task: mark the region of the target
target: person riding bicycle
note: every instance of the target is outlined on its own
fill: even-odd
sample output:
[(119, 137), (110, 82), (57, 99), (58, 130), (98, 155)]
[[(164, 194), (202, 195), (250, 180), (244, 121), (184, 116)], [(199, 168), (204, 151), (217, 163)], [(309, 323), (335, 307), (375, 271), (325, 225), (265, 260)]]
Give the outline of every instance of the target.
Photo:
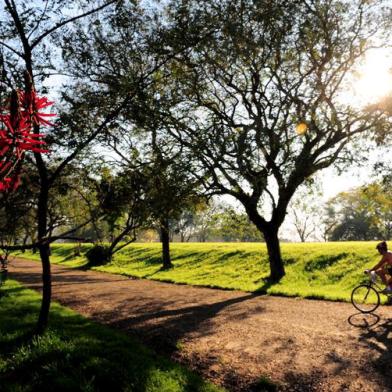
[[(379, 275), (386, 287), (383, 291), (383, 293), (388, 294), (392, 294), (392, 252), (388, 251), (387, 244), (384, 240), (375, 246), (378, 251), (382, 256), (381, 260), (371, 269), (369, 270), (370, 274), (373, 270), (377, 275)], [(389, 279), (388, 279), (386, 275), (389, 275)]]

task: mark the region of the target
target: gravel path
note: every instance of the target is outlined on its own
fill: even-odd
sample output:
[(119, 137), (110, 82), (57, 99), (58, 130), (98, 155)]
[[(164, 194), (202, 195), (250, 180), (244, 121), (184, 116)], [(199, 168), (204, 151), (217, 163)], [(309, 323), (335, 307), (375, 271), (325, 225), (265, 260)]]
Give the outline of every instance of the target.
[[(137, 336), (149, 346), (185, 364), (218, 384), (223, 385), (231, 391), (258, 391), (257, 382), (263, 375), (280, 384), (279, 391), (319, 392), (334, 391), (392, 391), (392, 307), (380, 307), (374, 315), (359, 315), (350, 304), (255, 295), (246, 292), (217, 290), (143, 280), (135, 280), (120, 276), (90, 271), (75, 270), (53, 265), (53, 299), (96, 321), (113, 326)], [(41, 289), (41, 268), (39, 263), (18, 259), (10, 264), (11, 277), (34, 289)]]

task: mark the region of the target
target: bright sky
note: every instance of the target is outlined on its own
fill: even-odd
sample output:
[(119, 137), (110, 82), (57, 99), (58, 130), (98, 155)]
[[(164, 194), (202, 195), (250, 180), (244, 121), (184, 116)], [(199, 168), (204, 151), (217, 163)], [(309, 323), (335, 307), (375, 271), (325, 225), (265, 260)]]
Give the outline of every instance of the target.
[[(356, 102), (359, 107), (378, 102), (381, 99), (392, 94), (392, 52), (391, 48), (383, 48), (370, 50), (363, 62), (358, 68), (358, 72), (354, 77), (351, 91), (347, 91), (344, 98), (351, 101), (351, 103)], [(372, 174), (371, 166), (378, 161), (382, 160), (385, 162), (390, 154), (387, 147), (376, 151), (369, 151), (369, 163), (368, 167), (356, 168), (351, 169), (339, 176), (333, 169), (328, 169), (322, 172), (321, 176), (323, 184), (324, 194), (324, 198), (328, 199), (338, 193), (363, 184), (372, 180), (373, 172)]]
[(356, 82), (353, 89), (356, 96), (360, 102), (371, 103), (376, 101), (392, 93), (392, 53), (390, 48), (376, 49), (369, 52), (363, 64), (359, 69)]

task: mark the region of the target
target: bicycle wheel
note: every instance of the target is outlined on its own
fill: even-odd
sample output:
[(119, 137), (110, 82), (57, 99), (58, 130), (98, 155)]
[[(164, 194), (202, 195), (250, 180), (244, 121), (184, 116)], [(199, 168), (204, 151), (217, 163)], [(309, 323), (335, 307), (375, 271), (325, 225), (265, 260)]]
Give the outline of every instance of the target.
[(380, 298), (379, 294), (372, 286), (366, 285), (361, 285), (354, 288), (351, 295), (351, 301), (354, 307), (358, 310), (363, 313), (370, 313), (376, 310), (380, 304)]

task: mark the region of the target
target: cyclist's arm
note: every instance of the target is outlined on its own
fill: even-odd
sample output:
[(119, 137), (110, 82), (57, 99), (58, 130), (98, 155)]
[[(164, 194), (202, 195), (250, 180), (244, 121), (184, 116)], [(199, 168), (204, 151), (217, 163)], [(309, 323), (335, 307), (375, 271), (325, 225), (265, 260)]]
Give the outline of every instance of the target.
[(385, 258), (383, 256), (379, 263), (377, 263), (374, 267), (370, 269), (370, 271), (374, 271), (382, 267), (386, 262)]

